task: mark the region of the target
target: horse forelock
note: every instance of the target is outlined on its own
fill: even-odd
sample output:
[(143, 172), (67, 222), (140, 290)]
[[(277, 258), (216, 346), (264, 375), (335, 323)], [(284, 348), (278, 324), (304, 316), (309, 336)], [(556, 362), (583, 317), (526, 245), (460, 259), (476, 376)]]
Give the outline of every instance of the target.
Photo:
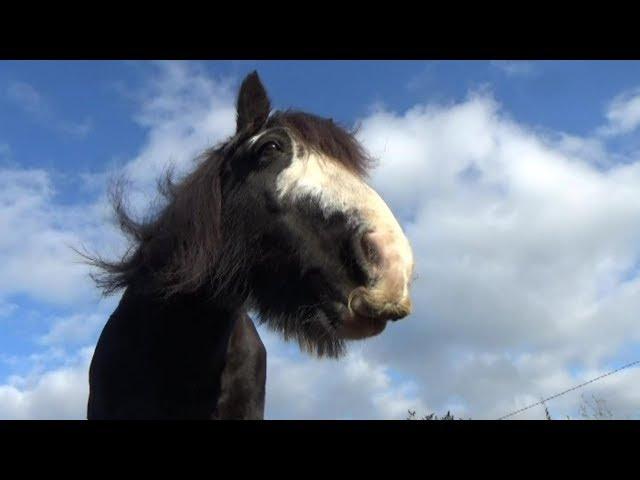
[[(350, 131), (332, 120), (304, 112), (293, 110), (275, 111), (266, 122), (265, 128), (278, 127), (284, 127), (294, 138), (298, 147), (313, 151), (337, 163), (351, 172), (361, 177), (365, 177), (374, 164), (374, 160), (356, 138), (356, 131)], [(295, 151), (293, 156), (300, 156), (300, 152)]]

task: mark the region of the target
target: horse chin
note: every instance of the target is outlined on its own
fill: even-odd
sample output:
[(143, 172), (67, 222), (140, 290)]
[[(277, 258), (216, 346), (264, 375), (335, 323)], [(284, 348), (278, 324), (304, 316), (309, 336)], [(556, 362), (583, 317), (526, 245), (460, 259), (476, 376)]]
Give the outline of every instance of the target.
[(284, 338), (297, 341), (303, 351), (319, 357), (328, 357), (339, 358), (346, 353), (346, 342), (376, 336), (385, 330), (387, 321), (363, 316), (349, 310), (346, 299), (339, 295), (335, 295), (332, 301), (318, 300), (318, 304), (312, 308), (289, 305), (286, 311), (275, 312), (267, 308), (259, 309), (260, 302), (252, 301), (252, 306), (261, 312), (262, 319), (271, 329), (280, 333)]
[(348, 306), (340, 302), (335, 302), (332, 308), (323, 310), (324, 315), (329, 321), (334, 336), (344, 340), (357, 340), (375, 336), (381, 333), (385, 329), (387, 321), (363, 316), (349, 310)]
[(364, 317), (354, 314), (346, 316), (336, 332), (339, 337), (348, 340), (357, 340), (375, 336), (381, 333), (386, 327), (387, 321)]
[(297, 308), (290, 311), (277, 313), (261, 308), (254, 302), (251, 309), (259, 313), (260, 322), (265, 324), (271, 330), (280, 334), (285, 341), (295, 340), (304, 352), (320, 357), (340, 358), (346, 353), (345, 339), (338, 335), (340, 325), (335, 314), (329, 309), (303, 309)]

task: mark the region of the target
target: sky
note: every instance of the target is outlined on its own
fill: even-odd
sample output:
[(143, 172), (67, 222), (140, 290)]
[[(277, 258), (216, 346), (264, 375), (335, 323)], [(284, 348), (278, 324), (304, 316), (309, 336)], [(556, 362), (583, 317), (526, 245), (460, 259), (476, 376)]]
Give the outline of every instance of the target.
[[(124, 172), (131, 181), (133, 212), (141, 216), (154, 197), (155, 180), (170, 163), (179, 173), (189, 171), (197, 154), (233, 133), (235, 93), (245, 74), (257, 69), (276, 108), (296, 107), (358, 128), (358, 138), (378, 161), (370, 181), (401, 222), (414, 250), (417, 278), (413, 285), (414, 312), (375, 338), (351, 343), (347, 355), (339, 360), (313, 358), (262, 325), (259, 330), (268, 350), (266, 419), (404, 419), (409, 410), (478, 419), (497, 418), (640, 358), (640, 330), (635, 312), (640, 311), (640, 62), (568, 61), (226, 61), (222, 62), (0, 61), (0, 419), (82, 419), (86, 413), (89, 362), (99, 334), (121, 295), (103, 298), (71, 247), (85, 247), (111, 258), (122, 254), (127, 244), (112, 224), (105, 193), (109, 179)], [(553, 418), (581, 418), (581, 408), (597, 397), (618, 418), (640, 418), (640, 368), (630, 368), (546, 403)], [(545, 418), (539, 405), (512, 418), (519, 419)]]

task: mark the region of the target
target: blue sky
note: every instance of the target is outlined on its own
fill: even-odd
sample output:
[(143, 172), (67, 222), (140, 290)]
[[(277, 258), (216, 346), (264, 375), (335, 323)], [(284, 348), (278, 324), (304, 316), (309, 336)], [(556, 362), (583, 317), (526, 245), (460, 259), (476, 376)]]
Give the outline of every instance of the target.
[[(82, 417), (86, 363), (101, 328), (118, 298), (101, 300), (80, 265), (68, 266), (67, 244), (77, 242), (116, 252), (122, 246), (116, 233), (108, 229), (103, 197), (109, 174), (128, 169), (143, 191), (162, 165), (172, 161), (188, 169), (188, 157), (231, 132), (233, 95), (244, 75), (257, 69), (276, 108), (295, 107), (329, 117), (348, 125), (361, 124), (360, 139), (382, 162), (372, 181), (409, 231), (425, 279), (436, 277), (437, 288), (427, 280), (416, 287), (429, 304), (419, 305), (413, 319), (366, 343), (357, 343), (345, 363), (309, 359), (265, 329), (273, 377), (266, 406), (270, 418), (401, 418), (404, 406), (436, 412), (455, 407), (472, 416), (487, 417), (562, 389), (640, 354), (628, 311), (639, 302), (640, 220), (637, 195), (640, 110), (640, 62), (343, 61), (99, 62), (5, 61), (0, 62), (0, 183), (5, 190), (0, 209), (6, 240), (0, 242), (0, 257), (6, 259), (0, 291), (0, 417)], [(615, 382), (597, 391), (625, 415), (636, 415), (640, 390)], [(344, 392), (344, 403), (329, 409), (314, 397)], [(558, 413), (576, 414), (579, 395), (557, 404)], [(477, 368), (486, 373), (485, 381), (463, 388), (461, 379), (478, 377)], [(475, 173), (462, 182), (454, 180), (471, 167)], [(15, 265), (33, 268), (33, 281)], [(486, 390), (499, 391), (501, 404), (496, 402)]]
[[(527, 62), (528, 68), (510, 70), (496, 62), (474, 61), (389, 61), (221, 61), (202, 63), (208, 73), (217, 78), (238, 79), (256, 68), (264, 80), (275, 105), (292, 106), (335, 118), (349, 124), (368, 113), (372, 105), (381, 103), (395, 110), (405, 110), (420, 101), (454, 102), (463, 99), (470, 89), (490, 88), (518, 121), (581, 135), (587, 134), (599, 125), (603, 108), (612, 97), (635, 86), (640, 72), (640, 63), (615, 61)], [(79, 170), (98, 171), (115, 159), (132, 157), (140, 145), (145, 132), (133, 120), (136, 107), (131, 91), (142, 88), (154, 69), (148, 62), (5, 61), (0, 64), (0, 77), (4, 91), (0, 124), (4, 142), (10, 144), (13, 155), (25, 166), (52, 167), (64, 172)], [(30, 110), (24, 99), (6, 93), (13, 84), (27, 84), (37, 93), (36, 111)], [(88, 132), (75, 134), (65, 130), (65, 125), (81, 129), (86, 123)]]
[[(640, 72), (640, 63), (612, 61), (569, 61), (520, 62), (524, 67), (509, 69), (510, 62), (462, 61), (389, 61), (222, 61), (202, 63), (205, 70), (215, 78), (236, 80), (256, 68), (270, 88), (269, 92), (275, 105), (301, 108), (351, 124), (369, 112), (373, 105), (381, 103), (392, 109), (401, 111), (426, 100), (441, 102), (454, 102), (463, 99), (470, 90), (489, 88), (517, 121), (579, 135), (587, 135), (600, 124), (602, 112), (608, 101), (620, 92), (633, 88)], [(5, 61), (0, 64), (0, 79), (5, 94), (1, 100), (0, 128), (4, 143), (10, 145), (12, 158), (24, 166), (53, 168), (62, 173), (81, 170), (91, 172), (100, 171), (111, 162), (124, 161), (134, 155), (144, 137), (144, 131), (133, 119), (136, 107), (135, 90), (143, 88), (154, 68), (149, 62)], [(27, 85), (26, 92), (10, 95), (11, 85)], [(35, 105), (30, 109), (26, 97), (35, 92)]]

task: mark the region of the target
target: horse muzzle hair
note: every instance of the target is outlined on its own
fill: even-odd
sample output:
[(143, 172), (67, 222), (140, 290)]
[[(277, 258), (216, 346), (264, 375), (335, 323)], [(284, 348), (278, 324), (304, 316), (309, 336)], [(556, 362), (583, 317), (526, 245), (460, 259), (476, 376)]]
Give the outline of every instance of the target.
[[(308, 153), (299, 154), (288, 167), (279, 173), (277, 181), (277, 191), (282, 204), (288, 199), (291, 203), (304, 204), (312, 201), (320, 213), (314, 216), (320, 218), (316, 236), (321, 236), (320, 230), (328, 230), (329, 220), (337, 216), (342, 218), (350, 247), (344, 263), (354, 263), (362, 275), (352, 274), (347, 278), (334, 278), (333, 283), (343, 290), (348, 289), (344, 294), (345, 301), (336, 307), (338, 314), (337, 336), (346, 340), (358, 339), (376, 335), (383, 331), (388, 321), (401, 319), (411, 313), (410, 285), (414, 266), (412, 249), (401, 227), (388, 206), (376, 191), (367, 184), (361, 176), (347, 168), (344, 163), (327, 154), (316, 152), (304, 145), (302, 149), (297, 148), (303, 142), (294, 136), (292, 140), (296, 150)], [(324, 266), (324, 270), (329, 270), (330, 258), (336, 252), (325, 246), (323, 256), (315, 262)], [(335, 234), (327, 240), (335, 245), (339, 243), (340, 234)], [(334, 265), (332, 270), (341, 270), (342, 265)], [(316, 252), (310, 251), (309, 256), (313, 257)], [(308, 209), (304, 209), (305, 215), (309, 216)]]
[(403, 318), (410, 314), (412, 306), (409, 291), (409, 287), (413, 266), (411, 250), (405, 236), (395, 221), (388, 224), (379, 224), (367, 229), (361, 234), (356, 236), (354, 252), (359, 262), (367, 274), (368, 280), (367, 284), (355, 288), (349, 293), (347, 303), (347, 313), (343, 318), (338, 334), (345, 339), (356, 339), (376, 335), (383, 331), (388, 321), (395, 321)]

